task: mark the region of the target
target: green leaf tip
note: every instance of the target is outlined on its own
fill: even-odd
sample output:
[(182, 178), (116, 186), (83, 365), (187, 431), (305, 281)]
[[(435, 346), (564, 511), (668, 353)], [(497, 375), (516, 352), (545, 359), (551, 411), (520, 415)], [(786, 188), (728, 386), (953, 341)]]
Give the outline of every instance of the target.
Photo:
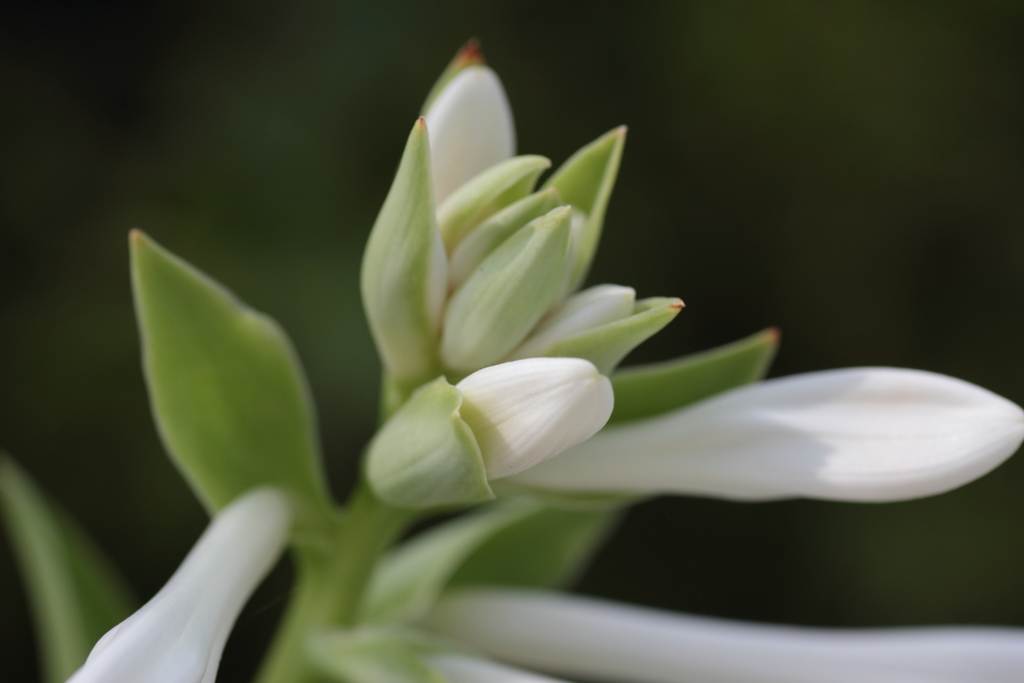
[(62, 683), (83, 663), (93, 646), (103, 634), (130, 615), (135, 605), (122, 579), (75, 522), (61, 509), (49, 501), (24, 470), (0, 451), (0, 505), (8, 535), (27, 590), (29, 606), (33, 617), (43, 677), (46, 683)]
[(627, 127), (623, 125), (613, 129), (579, 150), (562, 165), (544, 184), (543, 188), (556, 187), (566, 202), (572, 205), (585, 219), (582, 229), (574, 240), (573, 268), (569, 284), (569, 291), (576, 290), (585, 279), (599, 244), (606, 210), (617, 177), (626, 140)]
[(741, 340), (706, 351), (663, 362), (624, 368), (611, 376), (616, 399), (614, 408), (609, 424), (653, 416), (681, 408), (724, 391), (757, 381), (765, 376), (776, 353), (780, 337), (779, 329), (772, 327)]
[(431, 177), (429, 141), (425, 121), (421, 116), (415, 123), (410, 133), (394, 180), (370, 233), (362, 261), (360, 281), (362, 299), (372, 335), (386, 368), (396, 379), (416, 386), (437, 375), (436, 343), (447, 284), (446, 256), (438, 234)]
[(551, 356), (568, 356), (584, 358), (594, 363), (600, 372), (610, 375), (617, 365), (635, 348), (669, 324), (684, 307), (682, 299), (656, 297), (637, 301), (631, 316), (590, 329), (556, 343), (544, 355)]
[(488, 483), (482, 453), (470, 426), (461, 417), (459, 411), (462, 405), (462, 394), (442, 376), (416, 390), (409, 399), (384, 425), (371, 442), (365, 461), (367, 480), (376, 495), (386, 503), (399, 508), (425, 509), (478, 503), (495, 497)]
[(157, 428), (169, 454), (209, 511), (219, 510), (245, 491), (263, 485), (277, 486), (292, 495), (299, 526), (324, 522), (331, 514), (321, 464), (312, 398), (296, 355), (285, 333), (272, 319), (246, 306), (225, 288), (136, 230), (131, 234), (132, 278), (143, 353), (143, 367)]

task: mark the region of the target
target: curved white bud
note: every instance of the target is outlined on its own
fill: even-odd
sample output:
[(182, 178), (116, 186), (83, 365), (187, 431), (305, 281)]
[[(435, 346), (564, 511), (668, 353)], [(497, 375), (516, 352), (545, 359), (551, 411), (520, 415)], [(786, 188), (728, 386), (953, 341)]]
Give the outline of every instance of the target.
[(945, 492), (984, 475), (1016, 451), (1024, 437), (1024, 413), (1017, 405), (977, 386), (950, 377), (921, 371), (883, 368), (860, 368), (811, 373), (772, 380), (732, 390), (686, 409), (609, 428), (591, 440), (554, 460), (517, 477), (519, 483), (558, 490), (699, 494), (746, 500), (763, 500), (798, 496), (847, 501), (881, 501), (910, 499)]
[(426, 662), (433, 668), (440, 672), (448, 683), (564, 683), (559, 680), (499, 664), (482, 659), (463, 655), (444, 654), (427, 657)]
[(488, 479), (497, 479), (518, 473), (557, 455), (589, 438), (604, 426), (612, 411), (614, 399), (610, 381), (588, 361), (576, 358), (532, 358), (487, 367), (468, 376), (456, 385), (462, 396), (461, 417), (472, 429), (484, 459)]
[(530, 336), (509, 356), (509, 360), (541, 356), (557, 342), (573, 335), (595, 327), (628, 317), (633, 311), (635, 300), (635, 289), (628, 287), (610, 284), (592, 286), (568, 298), (539, 323)]
[(263, 488), (244, 495), (219, 512), (169, 581), (154, 597), (130, 617), (103, 636), (93, 649), (84, 665), (69, 679), (70, 683), (213, 683), (225, 643), (234, 621), (252, 592), (277, 560), (287, 541), (291, 517), (290, 508), (284, 496), (275, 490)]
[(436, 201), (438, 205), (459, 186), (482, 171), (514, 155), (516, 146), (515, 132), (511, 109), (499, 78), (489, 67), (476, 65), (465, 68), (452, 79), (432, 104), (425, 115), (429, 135), (432, 163), (432, 173)]
[(987, 627), (941, 627), (846, 630), (754, 624), (677, 614), (564, 594), (509, 589), (467, 591), (444, 598), (425, 621), (427, 626), (504, 661), (574, 678), (607, 682), (672, 683), (690, 680), (715, 683), (1017, 683), (1024, 671), (1024, 629)]

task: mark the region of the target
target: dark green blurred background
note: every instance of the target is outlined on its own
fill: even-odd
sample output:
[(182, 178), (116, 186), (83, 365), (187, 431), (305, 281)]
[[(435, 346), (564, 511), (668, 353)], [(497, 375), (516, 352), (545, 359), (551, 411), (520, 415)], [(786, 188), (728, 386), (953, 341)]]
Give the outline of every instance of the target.
[[(350, 486), (357, 456), (373, 428), (378, 366), (361, 312), (357, 288), (359, 255), (418, 107), (437, 74), (466, 37), (479, 36), (514, 105), (522, 152), (546, 154), (557, 162), (615, 124), (630, 124), (629, 143), (591, 281), (634, 285), (640, 296), (681, 295), (688, 307), (667, 330), (632, 356), (630, 362), (664, 358), (722, 343), (776, 323), (784, 332), (775, 375), (849, 365), (905, 365), (957, 375), (1024, 404), (1024, 14), (1014, 2), (679, 2), (358, 2), (17, 2), (0, 4), (0, 442), (95, 535), (144, 600), (169, 576), (205, 523), (204, 515), (157, 443), (142, 383), (127, 271), (126, 231), (138, 226), (285, 324), (299, 349), (317, 399), (327, 463), (336, 492)], [(1024, 456), (975, 483), (938, 498), (883, 506), (800, 501), (754, 505), (691, 499), (658, 499), (635, 510), (580, 584), (589, 593), (704, 614), (819, 625), (984, 623), (1024, 625)], [(7, 543), (0, 545), (0, 660), (5, 682), (36, 680), (27, 610)], [(249, 607), (230, 643), (220, 681), (245, 681), (287, 595), (289, 568), (283, 564)]]

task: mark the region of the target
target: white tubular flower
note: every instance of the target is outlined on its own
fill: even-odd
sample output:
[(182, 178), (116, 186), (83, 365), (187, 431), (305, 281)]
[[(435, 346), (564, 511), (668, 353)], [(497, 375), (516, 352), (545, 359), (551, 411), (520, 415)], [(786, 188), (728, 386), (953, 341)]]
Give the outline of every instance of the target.
[(512, 475), (532, 467), (591, 437), (607, 422), (613, 408), (614, 398), (610, 382), (591, 362), (575, 358), (533, 358), (492, 366), (475, 372), (456, 385), (463, 398), (461, 417), (471, 427), (482, 452), (488, 478), (492, 480)]
[(499, 77), (487, 66), (475, 65), (466, 68), (453, 78), (431, 105), (425, 115), (428, 128), (432, 161), (432, 171), (436, 202), (438, 205), (459, 186), (480, 172), (514, 155), (516, 146), (515, 132), (511, 109)]
[(284, 496), (273, 489), (259, 489), (243, 496), (218, 513), (181, 565), (163, 588), (137, 612), (103, 636), (93, 649), (84, 665), (69, 679), (70, 683), (213, 683), (226, 640), (234, 622), (249, 596), (277, 560), (287, 540), (291, 517), (289, 506)]
[(635, 289), (628, 287), (610, 284), (605, 284), (592, 287), (571, 296), (539, 323), (530, 336), (509, 356), (509, 360), (539, 356), (559, 341), (576, 334), (598, 326), (628, 317), (633, 313), (635, 298)]
[(885, 501), (910, 499), (948, 491), (984, 475), (1016, 451), (1024, 437), (1024, 413), (1019, 406), (971, 383), (928, 372), (885, 368), (855, 368), (797, 375), (735, 389), (686, 409), (609, 428), (584, 444), (516, 477), (517, 483), (554, 490), (694, 494), (745, 500), (766, 500), (798, 496), (845, 501)]
[(444, 598), (427, 619), (427, 626), (505, 661), (563, 675), (608, 682), (673, 683), (692, 681), (715, 683), (1019, 683), (1024, 671), (1024, 629), (985, 627), (935, 627), (847, 630), (749, 624), (705, 617), (688, 616), (563, 594), (511, 589), (466, 591)]
[(564, 683), (559, 680), (506, 666), (485, 660), (467, 656), (446, 654), (427, 657), (426, 662), (433, 668), (443, 674), (447, 683)]

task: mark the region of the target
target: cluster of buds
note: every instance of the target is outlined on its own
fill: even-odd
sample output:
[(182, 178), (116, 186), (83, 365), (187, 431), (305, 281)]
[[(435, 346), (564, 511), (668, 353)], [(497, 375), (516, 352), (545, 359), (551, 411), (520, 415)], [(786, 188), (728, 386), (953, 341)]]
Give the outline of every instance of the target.
[(605, 284), (578, 291), (593, 261), (624, 146), (626, 129), (616, 128), (579, 150), (538, 188), (538, 180), (552, 162), (539, 155), (516, 155), (512, 113), (497, 74), (482, 64), (479, 51), (471, 45), (459, 53), (434, 88), (410, 134), (395, 179), (369, 237), (362, 265), (362, 294), (370, 326), (385, 367), (384, 413), (398, 412), (374, 441), (366, 468), (370, 482), (385, 501), (398, 506), (427, 507), (478, 502), (493, 497), (488, 481), (516, 474), (583, 441), (603, 427), (612, 412), (613, 392), (607, 377), (631, 350), (668, 324), (684, 306), (680, 299), (659, 297), (637, 300), (633, 288)]

